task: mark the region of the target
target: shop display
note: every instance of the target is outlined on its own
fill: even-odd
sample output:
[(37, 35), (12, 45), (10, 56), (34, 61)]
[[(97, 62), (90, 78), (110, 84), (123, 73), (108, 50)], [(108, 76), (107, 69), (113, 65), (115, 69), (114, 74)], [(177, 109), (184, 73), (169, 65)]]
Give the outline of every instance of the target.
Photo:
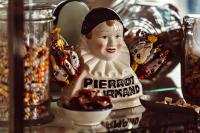
[[(91, 10), (85, 8), (86, 5), (83, 5), (86, 10), (80, 10), (83, 3), (75, 1), (61, 1), (63, 3), (59, 10), (63, 9), (61, 15), (56, 13), (58, 17), (53, 28), (54, 17), (52, 15), (54, 7), (40, 2), (27, 4), (22, 1), (15, 7), (22, 7), (19, 11), (13, 14), (12, 10), (17, 1), (8, 0), (6, 10), (0, 1), (0, 132), (19, 132), (18, 129), (27, 132), (56, 132), (60, 133), (64, 132), (68, 133), (77, 132), (137, 132), (142, 133), (147, 132), (151, 133), (162, 132), (170, 133), (175, 132), (200, 132), (200, 93), (199, 89), (200, 71), (200, 16), (189, 16), (184, 17), (182, 25), (177, 9), (173, 5), (165, 4), (159, 0), (113, 0), (105, 2), (101, 1), (89, 6)], [(181, 73), (182, 87), (168, 87), (168, 79), (173, 82), (168, 73), (176, 67), (181, 58)], [(23, 87), (15, 89), (17, 92), (10, 88), (20, 79), (13, 78), (20, 74)], [(23, 28), (12, 26), (16, 21), (10, 22), (10, 20), (16, 20), (16, 15), (20, 15), (20, 24)], [(111, 6), (115, 1), (116, 5), (112, 8), (100, 7), (96, 9), (96, 4), (103, 3), (103, 5)], [(20, 47), (14, 47), (13, 52), (8, 49), (8, 45), (12, 48), (12, 44), (16, 45), (21, 43)], [(8, 33), (7, 29), (10, 31), (19, 31), (23, 34), (16, 34)], [(79, 19), (70, 19), (76, 16), (75, 12), (80, 15)], [(18, 98), (22, 98), (24, 105), (19, 103)], [(75, 27), (65, 22), (74, 22)], [(13, 68), (13, 59), (18, 62)], [(69, 8), (75, 9), (74, 12), (67, 12), (65, 15), (65, 11), (73, 11)], [(5, 12), (8, 12), (9, 18), (5, 17)], [(19, 58), (22, 66), (19, 69)], [(18, 105), (17, 111), (13, 105)], [(15, 100), (19, 104), (13, 104)], [(82, 34), (71, 34), (80, 32)], [(65, 7), (66, 2), (70, 3)], [(86, 15), (82, 22), (83, 15)], [(55, 94), (58, 99), (54, 99)], [(88, 0), (88, 3), (94, 3)], [(70, 43), (74, 41), (79, 43)], [(23, 70), (17, 73), (17, 70)], [(55, 115), (56, 119), (52, 121)], [(66, 21), (62, 21), (63, 17)], [(80, 23), (82, 26), (80, 30)]]
[(75, 95), (80, 89), (85, 88), (90, 88), (100, 92), (104, 96), (109, 96), (112, 98), (113, 108), (118, 109), (130, 107), (140, 105), (139, 96), (143, 95), (142, 94), (142, 87), (136, 75), (130, 66), (130, 57), (128, 49), (125, 43), (123, 38), (124, 28), (122, 22), (120, 18), (112, 9), (106, 8), (95, 8), (88, 13), (84, 19), (81, 31), (82, 35), (80, 47), (80, 58), (82, 66), (80, 76), (71, 84), (63, 89), (63, 94), (62, 98), (64, 103), (67, 103), (69, 99)]

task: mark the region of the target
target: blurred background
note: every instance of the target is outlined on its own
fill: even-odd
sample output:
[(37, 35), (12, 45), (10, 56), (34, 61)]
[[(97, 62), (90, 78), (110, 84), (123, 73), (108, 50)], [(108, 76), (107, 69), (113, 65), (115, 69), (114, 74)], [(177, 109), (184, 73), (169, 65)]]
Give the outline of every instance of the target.
[[(163, 0), (163, 2), (170, 3), (174, 4), (179, 10), (181, 15), (183, 16), (184, 15), (187, 13), (200, 13), (200, 7), (199, 9), (200, 4), (200, 0), (165, 0), (165, 1)], [(93, 6), (109, 6), (109, 4), (119, 1), (121, 0), (83, 0), (81, 1), (85, 1)], [(41, 2), (47, 2), (57, 4), (63, 0), (27, 0), (25, 1)], [(4, 1), (2, 0), (0, 0), (0, 1)], [(130, 0), (133, 1), (135, 0)]]

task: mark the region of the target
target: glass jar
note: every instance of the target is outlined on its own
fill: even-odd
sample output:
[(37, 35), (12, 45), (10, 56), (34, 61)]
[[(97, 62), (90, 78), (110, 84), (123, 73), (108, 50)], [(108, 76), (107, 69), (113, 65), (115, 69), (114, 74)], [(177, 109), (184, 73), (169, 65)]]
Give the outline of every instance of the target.
[(175, 87), (175, 85), (171, 79), (167, 78), (167, 74), (173, 70), (177, 65), (180, 61), (180, 52), (182, 36), (182, 29), (181, 20), (180, 16), (176, 7), (170, 4), (166, 4), (161, 0), (138, 0), (134, 1), (128, 1), (122, 2), (118, 5), (112, 8), (122, 17), (124, 25), (127, 30), (125, 33), (125, 41), (128, 46), (131, 56), (131, 65), (133, 69), (143, 84), (144, 89), (167, 87)]
[[(24, 32), (24, 39), (23, 37), (24, 46), (22, 50), (24, 58), (24, 116), (25, 124), (40, 124), (45, 123), (52, 120), (53, 116), (50, 111), (49, 81), (49, 34), (51, 31), (53, 18), (52, 13), (55, 6), (44, 4), (45, 3), (36, 4), (30, 3), (32, 4), (24, 4), (25, 9), (24, 13), (25, 17)], [(7, 3), (1, 3), (0, 6), (0, 125), (5, 126), (8, 121), (9, 115), (8, 117), (9, 111), (9, 100), (8, 75), (9, 71), (8, 62), (8, 35), (7, 9), (8, 6)]]
[(7, 11), (4, 4), (0, 4), (0, 123), (4, 124), (3, 123), (7, 121), (8, 121), (8, 113), (9, 115), (8, 108), (9, 94), (8, 85), (8, 41), (7, 24), (8, 24), (6, 19), (7, 17)]
[(53, 24), (53, 18), (52, 14), (54, 7), (43, 3), (37, 4), (32, 3), (25, 5), (25, 16), (24, 39), (24, 80), (25, 84), (24, 85), (24, 96), (25, 110), (24, 119), (30, 121), (34, 124), (34, 123), (38, 124), (46, 122), (52, 120), (52, 115), (50, 112), (50, 106), (49, 83), (49, 34), (51, 31)]
[(185, 16), (183, 20), (184, 28), (184, 42), (182, 46), (182, 58), (181, 65), (182, 89), (183, 95), (187, 102), (194, 104), (200, 105), (200, 83), (199, 85), (200, 79), (200, 16), (194, 15), (188, 15), (190, 16)]

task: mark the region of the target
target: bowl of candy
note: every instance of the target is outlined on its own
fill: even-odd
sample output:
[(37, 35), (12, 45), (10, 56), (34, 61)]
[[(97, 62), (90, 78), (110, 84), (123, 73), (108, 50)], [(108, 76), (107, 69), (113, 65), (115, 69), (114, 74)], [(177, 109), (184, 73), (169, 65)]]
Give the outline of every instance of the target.
[(69, 103), (59, 103), (59, 106), (63, 108), (65, 115), (72, 120), (75, 125), (90, 126), (96, 125), (100, 124), (101, 121), (105, 120), (112, 110), (112, 105), (110, 97), (106, 96), (101, 96), (99, 92), (94, 91), (91, 89), (83, 89), (79, 91), (77, 95), (71, 98), (68, 102)]

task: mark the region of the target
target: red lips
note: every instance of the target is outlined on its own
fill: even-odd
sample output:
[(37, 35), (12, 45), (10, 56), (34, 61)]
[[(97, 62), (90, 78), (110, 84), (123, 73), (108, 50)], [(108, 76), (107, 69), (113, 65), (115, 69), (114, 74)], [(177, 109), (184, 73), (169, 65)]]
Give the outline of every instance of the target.
[(108, 48), (105, 50), (109, 53), (115, 53), (116, 52), (116, 48)]

